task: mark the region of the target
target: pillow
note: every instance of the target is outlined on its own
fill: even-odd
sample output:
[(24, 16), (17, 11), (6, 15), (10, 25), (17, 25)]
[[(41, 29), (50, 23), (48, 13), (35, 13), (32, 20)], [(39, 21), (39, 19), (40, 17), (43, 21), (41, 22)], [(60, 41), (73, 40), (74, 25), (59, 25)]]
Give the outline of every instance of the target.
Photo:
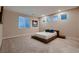
[(55, 31), (53, 29), (49, 30), (50, 29), (46, 29), (45, 32), (49, 32), (53, 33)]
[(46, 29), (45, 32), (50, 32), (50, 30), (48, 29)]
[(55, 30), (50, 30), (51, 33), (55, 32), (53, 31)]

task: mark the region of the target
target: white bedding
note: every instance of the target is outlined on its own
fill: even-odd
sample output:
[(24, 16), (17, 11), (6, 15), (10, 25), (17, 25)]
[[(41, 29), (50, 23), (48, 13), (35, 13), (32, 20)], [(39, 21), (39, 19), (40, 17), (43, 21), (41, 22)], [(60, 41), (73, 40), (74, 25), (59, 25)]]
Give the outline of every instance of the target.
[(34, 35), (40, 38), (46, 39), (46, 40), (52, 37), (57, 35), (57, 33), (55, 32), (52, 33), (48, 32), (38, 32)]

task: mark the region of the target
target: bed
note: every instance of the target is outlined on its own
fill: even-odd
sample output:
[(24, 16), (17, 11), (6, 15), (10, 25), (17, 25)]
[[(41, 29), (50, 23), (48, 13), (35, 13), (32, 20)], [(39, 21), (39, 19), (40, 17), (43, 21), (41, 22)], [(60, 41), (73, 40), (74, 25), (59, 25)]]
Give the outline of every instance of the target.
[(55, 39), (56, 37), (57, 39), (58, 33), (57, 31), (51, 32), (47, 32), (43, 31), (45, 32), (38, 32), (36, 33), (31, 37), (42, 42), (47, 43)]

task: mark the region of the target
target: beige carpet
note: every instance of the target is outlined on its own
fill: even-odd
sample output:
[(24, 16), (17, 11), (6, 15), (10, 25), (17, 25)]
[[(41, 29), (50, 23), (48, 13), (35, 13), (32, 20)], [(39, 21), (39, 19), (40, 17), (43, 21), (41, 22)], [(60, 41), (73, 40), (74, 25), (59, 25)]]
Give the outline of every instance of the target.
[(47, 44), (45, 44), (41, 42), (34, 39), (33, 40), (29, 34), (29, 36), (25, 35), (27, 36), (16, 37), (16, 38), (7, 39), (3, 40), (1, 50), (0, 48), (0, 52), (9, 53), (61, 53), (65, 52), (66, 53), (70, 52), (73, 53), (71, 52), (75, 53), (73, 52), (78, 53), (79, 51), (79, 39), (77, 38), (68, 37), (65, 39), (58, 38), (54, 40)]

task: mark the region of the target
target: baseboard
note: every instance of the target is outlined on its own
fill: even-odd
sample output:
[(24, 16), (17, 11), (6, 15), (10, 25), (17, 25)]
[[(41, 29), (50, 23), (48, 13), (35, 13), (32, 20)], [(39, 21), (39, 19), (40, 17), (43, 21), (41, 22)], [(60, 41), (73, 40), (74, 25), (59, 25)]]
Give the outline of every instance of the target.
[[(16, 37), (25, 36), (27, 34), (22, 34), (18, 35), (9, 37), (3, 37), (3, 39), (15, 38)], [(78, 37), (66, 36), (66, 38), (70, 37), (75, 38), (79, 38), (79, 37)]]
[(16, 37), (25, 36), (27, 34), (19, 34), (21, 35), (17, 35), (9, 37), (3, 37), (3, 39), (15, 38)]
[(79, 37), (71, 36), (66, 36), (66, 38), (70, 38), (79, 39)]

